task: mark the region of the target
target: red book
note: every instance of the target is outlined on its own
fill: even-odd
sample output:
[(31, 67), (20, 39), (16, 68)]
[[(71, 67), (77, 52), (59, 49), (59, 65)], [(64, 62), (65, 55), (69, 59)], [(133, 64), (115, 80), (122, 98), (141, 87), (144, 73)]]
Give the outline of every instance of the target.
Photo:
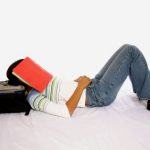
[(30, 58), (28, 57), (27, 57), (17, 65), (13, 70), (13, 74), (17, 77), (22, 81), (24, 82), (33, 88), (40, 92), (44, 92), (43, 91), (46, 87), (53, 77), (54, 76), (45, 70)]

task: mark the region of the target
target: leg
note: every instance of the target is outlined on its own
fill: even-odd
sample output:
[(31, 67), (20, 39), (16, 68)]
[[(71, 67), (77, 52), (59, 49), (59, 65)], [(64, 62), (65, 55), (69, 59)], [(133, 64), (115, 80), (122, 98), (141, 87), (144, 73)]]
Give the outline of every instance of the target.
[[(104, 106), (108, 105), (113, 102), (117, 95), (123, 83), (129, 74), (130, 79), (135, 92), (136, 92), (138, 97), (140, 100), (145, 99), (150, 99), (150, 73), (145, 59), (143, 55), (139, 49), (134, 46), (130, 45), (129, 45), (121, 51), (120, 52), (111, 62), (105, 71), (100, 80), (99, 81), (96, 77), (91, 80), (93, 81), (87, 88), (88, 106), (92, 107), (99, 106)], [(100, 75), (95, 75), (98, 76)]]
[(103, 76), (109, 67), (110, 65), (115, 59), (119, 54), (119, 53), (128, 47), (128, 44), (125, 44), (119, 48), (111, 57), (104, 66), (99, 72), (99, 73), (96, 74), (95, 78), (98, 80), (100, 80)]

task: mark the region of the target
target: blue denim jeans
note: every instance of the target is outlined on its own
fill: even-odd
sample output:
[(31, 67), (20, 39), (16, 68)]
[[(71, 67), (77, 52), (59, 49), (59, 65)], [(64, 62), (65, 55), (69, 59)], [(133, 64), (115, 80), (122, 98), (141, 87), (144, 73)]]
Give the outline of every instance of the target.
[(148, 68), (147, 63), (141, 51), (135, 46), (127, 44), (125, 44), (118, 49), (108, 61), (104, 67), (102, 68), (98, 74), (97, 73), (93, 79), (92, 77), (92, 81), (86, 88), (86, 92), (87, 104), (85, 104), (89, 107), (99, 107), (106, 106), (112, 103), (115, 99), (121, 87), (128, 75), (131, 81), (133, 89), (133, 92), (137, 94), (139, 100), (143, 100), (145, 99), (150, 100), (150, 72)]

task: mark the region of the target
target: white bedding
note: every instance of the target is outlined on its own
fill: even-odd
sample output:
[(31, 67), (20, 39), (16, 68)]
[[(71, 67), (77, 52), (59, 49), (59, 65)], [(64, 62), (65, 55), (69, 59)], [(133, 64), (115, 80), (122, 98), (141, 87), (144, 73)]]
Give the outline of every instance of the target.
[(138, 101), (136, 96), (133, 94), (128, 95), (122, 95), (117, 98), (114, 103), (107, 107), (99, 108), (77, 108), (72, 118), (68, 119), (63, 118), (54, 116), (40, 112), (37, 112), (32, 110), (29, 116), (24, 116), (24, 113), (16, 114), (4, 114), (0, 115), (0, 150), (150, 150), (150, 112), (145, 109), (146, 105), (143, 103)]

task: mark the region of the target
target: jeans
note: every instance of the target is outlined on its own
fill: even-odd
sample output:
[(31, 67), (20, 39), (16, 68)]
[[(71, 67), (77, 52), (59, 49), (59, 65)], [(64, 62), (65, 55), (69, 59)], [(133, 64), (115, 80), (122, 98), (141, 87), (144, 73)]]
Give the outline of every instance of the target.
[(98, 74), (97, 73), (93, 79), (92, 77), (92, 81), (86, 88), (86, 94), (87, 104), (85, 104), (89, 107), (100, 107), (110, 105), (115, 99), (119, 91), (119, 90), (129, 74), (133, 89), (133, 92), (136, 93), (139, 100), (146, 100), (144, 99), (150, 100), (150, 71), (149, 71), (147, 63), (141, 51), (135, 46), (127, 44), (125, 44), (118, 49), (108, 61), (104, 67), (102, 68)]

